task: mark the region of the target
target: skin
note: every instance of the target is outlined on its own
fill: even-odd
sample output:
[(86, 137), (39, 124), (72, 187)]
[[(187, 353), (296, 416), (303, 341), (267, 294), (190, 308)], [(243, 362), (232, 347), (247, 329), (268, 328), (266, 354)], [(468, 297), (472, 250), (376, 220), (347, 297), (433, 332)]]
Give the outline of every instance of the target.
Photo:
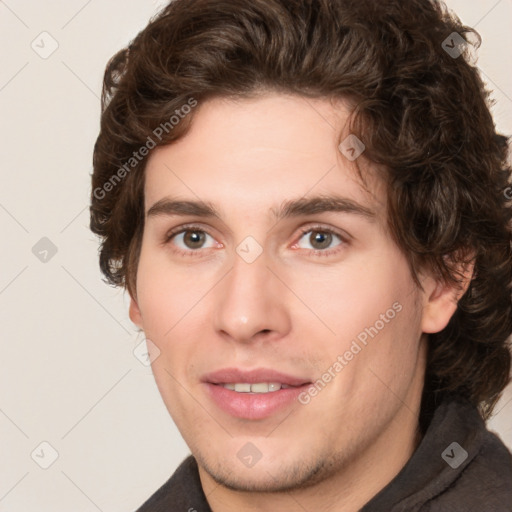
[[(359, 156), (358, 162), (366, 178), (364, 187), (352, 163), (337, 148), (347, 134), (348, 103), (275, 94), (266, 94), (245, 100), (212, 99), (198, 107), (189, 133), (173, 144), (153, 150), (146, 167), (145, 211), (166, 198), (212, 203), (220, 218), (191, 214), (152, 213), (146, 217), (135, 292), (130, 305), (130, 316), (157, 348), (152, 366), (158, 388), (170, 413), (199, 464), (201, 483), (213, 511), (297, 510), (356, 511), (399, 473), (419, 443), (418, 420), (425, 365), (426, 334), (444, 329), (463, 290), (454, 291), (425, 272), (421, 274), (422, 291), (414, 283), (405, 257), (391, 238), (387, 225), (386, 200), (382, 173)], [(315, 382), (346, 352), (357, 335), (372, 325), (396, 302), (402, 310), (379, 331), (307, 405), (297, 403), (262, 420), (239, 419), (225, 413), (209, 398), (200, 379), (207, 373), (231, 366), (244, 369), (270, 368)], [(273, 214), (288, 200), (335, 195), (347, 198), (374, 212), (372, 217), (348, 212), (327, 211), (278, 219)], [(262, 249), (260, 257), (248, 264), (235, 250), (248, 235), (254, 238)], [(242, 464), (236, 453), (250, 441), (263, 456), (252, 468)], [(169, 233), (191, 223), (196, 226), (190, 231), (170, 237)], [(328, 245), (318, 245), (316, 235)], [(198, 240), (198, 229), (207, 234)]]

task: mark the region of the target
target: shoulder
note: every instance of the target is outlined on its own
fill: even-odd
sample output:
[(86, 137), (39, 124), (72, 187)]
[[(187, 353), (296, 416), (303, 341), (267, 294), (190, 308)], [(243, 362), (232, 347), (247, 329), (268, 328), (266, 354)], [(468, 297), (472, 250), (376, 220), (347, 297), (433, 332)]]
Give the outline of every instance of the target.
[(457, 397), (449, 397), (436, 408), (434, 415), (422, 440), (415, 452), (400, 473), (362, 509), (366, 512), (380, 512), (384, 510), (392, 512), (512, 512), (512, 456), (499, 437), (488, 430), (476, 407), (464, 399)]
[(469, 510), (493, 512), (512, 512), (512, 455), (500, 439), (490, 431), (484, 430), (482, 440), (478, 453), (459, 475), (452, 485), (439, 495), (430, 501), (420, 511), (425, 512), (444, 511), (465, 512)]

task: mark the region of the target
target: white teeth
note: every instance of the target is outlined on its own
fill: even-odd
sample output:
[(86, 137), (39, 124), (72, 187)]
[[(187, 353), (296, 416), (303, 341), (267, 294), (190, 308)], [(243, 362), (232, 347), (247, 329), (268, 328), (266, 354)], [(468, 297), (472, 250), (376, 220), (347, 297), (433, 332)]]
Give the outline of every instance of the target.
[(238, 392), (247, 393), (251, 392), (254, 393), (265, 393), (278, 391), (281, 389), (289, 388), (289, 386), (278, 383), (252, 383), (254, 384), (246, 383), (228, 383), (223, 385), (224, 388)]
[(251, 385), (251, 392), (256, 393), (265, 393), (269, 392), (269, 384), (267, 383), (256, 383)]
[(250, 392), (251, 390), (251, 384), (247, 383), (236, 383), (235, 386), (235, 391), (238, 392)]

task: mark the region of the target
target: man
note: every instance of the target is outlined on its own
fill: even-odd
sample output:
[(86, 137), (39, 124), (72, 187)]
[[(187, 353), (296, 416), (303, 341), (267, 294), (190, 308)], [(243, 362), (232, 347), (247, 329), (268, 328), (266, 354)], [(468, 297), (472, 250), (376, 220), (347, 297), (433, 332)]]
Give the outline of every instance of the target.
[(506, 342), (512, 330), (511, 208), (507, 192), (510, 169), (506, 167), (507, 138), (496, 134), (478, 71), (467, 62), (469, 30), (435, 1), (313, 0), (175, 0), (110, 62), (106, 72), (101, 132), (95, 145), (91, 229), (102, 237), (100, 266), (111, 283), (125, 286), (131, 295), (130, 318), (146, 335), (154, 375), (163, 400), (193, 454), (139, 510), (251, 511), (512, 511), (512, 465), (510, 453), (484, 423), (509, 378), (510, 354)]

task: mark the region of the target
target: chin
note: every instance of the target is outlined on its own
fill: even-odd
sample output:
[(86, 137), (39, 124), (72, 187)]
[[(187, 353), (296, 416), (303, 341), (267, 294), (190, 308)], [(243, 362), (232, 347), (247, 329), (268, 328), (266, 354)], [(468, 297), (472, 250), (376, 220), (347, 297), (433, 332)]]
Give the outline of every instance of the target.
[(212, 463), (195, 453), (194, 455), (198, 463), (210, 476), (216, 483), (234, 491), (243, 492), (287, 492), (298, 489), (303, 489), (314, 485), (328, 477), (331, 472), (328, 468), (331, 464), (321, 460), (316, 463), (308, 464), (298, 458), (296, 462), (291, 461), (284, 463), (273, 464), (260, 460), (252, 467), (241, 467), (240, 463), (229, 463), (225, 461)]

